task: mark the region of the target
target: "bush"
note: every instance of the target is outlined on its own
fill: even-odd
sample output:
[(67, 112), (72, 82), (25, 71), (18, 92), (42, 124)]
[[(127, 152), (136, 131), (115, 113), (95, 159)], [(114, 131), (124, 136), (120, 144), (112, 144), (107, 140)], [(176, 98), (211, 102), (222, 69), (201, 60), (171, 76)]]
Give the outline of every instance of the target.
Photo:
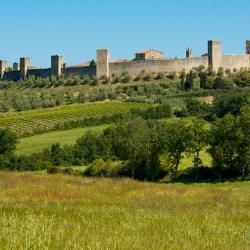
[(241, 113), (237, 118), (229, 114), (222, 118), (217, 120), (213, 125), (211, 129), (210, 138), (210, 145), (209, 152), (213, 159), (213, 166), (219, 179), (230, 178), (234, 178), (239, 176), (244, 177), (249, 173), (250, 167), (249, 149), (250, 145), (250, 108), (248, 107), (242, 109)]
[(166, 104), (162, 104), (154, 107), (154, 106), (147, 108), (149, 109), (144, 110), (132, 109), (131, 112), (136, 115), (138, 115), (147, 120), (152, 119), (160, 119), (166, 117), (170, 117), (172, 113), (170, 105)]
[(141, 74), (138, 74), (134, 79), (134, 81), (138, 81), (142, 79), (142, 78)]
[(154, 79), (153, 74), (149, 73), (145, 75), (143, 79), (145, 81), (152, 81)]
[(17, 138), (16, 134), (12, 132), (5, 129), (0, 129), (0, 156), (1, 154), (3, 155), (11, 153), (16, 149)]
[(101, 159), (98, 159), (93, 162), (90, 167), (88, 167), (86, 171), (85, 170), (84, 175), (98, 177), (117, 177), (123, 175), (124, 171), (124, 166), (121, 162), (117, 162), (105, 161)]
[(187, 169), (179, 174), (177, 178), (177, 181), (211, 181), (216, 179), (216, 174), (213, 168), (204, 166), (200, 166), (199, 168), (192, 167)]
[(64, 168), (60, 171), (64, 174), (73, 175), (76, 173), (74, 169), (69, 167), (65, 168)]
[(89, 76), (88, 75), (84, 75), (82, 78), (82, 83), (88, 85), (86, 84), (91, 84), (91, 80)]
[(244, 94), (232, 94), (228, 95), (217, 95), (214, 101), (214, 107), (216, 115), (220, 118), (225, 116), (227, 114), (231, 114), (235, 116), (239, 114), (242, 107), (243, 107), (250, 104), (250, 102), (248, 96)]
[(62, 172), (62, 171), (59, 167), (55, 166), (52, 166), (47, 168), (47, 173), (50, 174), (57, 174)]
[(158, 73), (156, 77), (155, 76), (155, 80), (160, 80), (165, 79), (164, 73)]

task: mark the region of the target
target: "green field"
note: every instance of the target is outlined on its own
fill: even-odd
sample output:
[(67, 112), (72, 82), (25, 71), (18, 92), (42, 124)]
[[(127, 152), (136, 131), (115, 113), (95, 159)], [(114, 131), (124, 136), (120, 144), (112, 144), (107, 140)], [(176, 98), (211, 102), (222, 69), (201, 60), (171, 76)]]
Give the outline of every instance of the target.
[(37, 130), (43, 130), (52, 129), (55, 125), (67, 122), (74, 121), (82, 120), (92, 118), (100, 118), (107, 117), (118, 114), (122, 114), (128, 112), (132, 108), (142, 108), (148, 106), (145, 104), (132, 103), (124, 102), (108, 102), (106, 103), (100, 103), (78, 104), (69, 105), (48, 109), (42, 109), (30, 111), (16, 112), (0, 113), (0, 128), (7, 128), (10, 130), (15, 132), (20, 135), (27, 133), (31, 133)]
[(19, 155), (23, 154), (27, 155), (40, 152), (45, 148), (50, 147), (52, 144), (59, 143), (62, 145), (70, 144), (74, 144), (78, 138), (84, 135), (87, 131), (91, 131), (95, 133), (97, 133), (102, 131), (110, 125), (101, 125), (99, 126), (94, 126), (90, 127), (73, 129), (69, 130), (61, 131), (49, 132), (44, 134), (27, 137), (19, 139), (19, 143), (17, 145), (16, 153)]
[[(29, 155), (33, 153), (37, 153), (42, 151), (42, 150), (51, 146), (52, 144), (59, 143), (63, 146), (64, 145), (74, 144), (79, 137), (83, 136), (86, 132), (91, 131), (95, 133), (99, 133), (110, 125), (101, 125), (99, 126), (94, 126), (90, 127), (73, 129), (69, 130), (61, 131), (49, 132), (44, 134), (31, 136), (31, 137), (20, 138), (17, 146), (16, 153), (19, 155)], [(190, 156), (186, 156), (182, 159), (179, 170), (183, 170), (189, 167), (193, 166), (192, 157)], [(204, 165), (209, 166), (211, 165), (211, 157), (205, 152), (207, 151), (202, 151), (200, 156)]]
[[(62, 131), (57, 131), (45, 133), (40, 135), (36, 135), (19, 139), (19, 143), (17, 145), (16, 153), (19, 155), (23, 154), (25, 155), (29, 155), (33, 153), (37, 153), (42, 151), (43, 149), (47, 148), (56, 143), (60, 143), (61, 145), (74, 144), (78, 138), (84, 135), (87, 131), (91, 131), (95, 133), (99, 133), (110, 125), (101, 125), (99, 126), (93, 126), (84, 128), (80, 128)], [(192, 156), (185, 156), (182, 160), (179, 169), (182, 170), (186, 169), (188, 167), (193, 167)], [(211, 166), (211, 158), (206, 151), (202, 151), (200, 155), (202, 161), (205, 166)], [(205, 125), (209, 127), (209, 124)], [(187, 121), (190, 119), (188, 117)]]
[(57, 175), (51, 176), (39, 173), (18, 173), (0, 172), (0, 249), (31, 249), (35, 250), (52, 249), (185, 249), (249, 249), (250, 243), (250, 182), (214, 184), (160, 184), (134, 181), (127, 179), (119, 179), (115, 180), (98, 178), (87, 178)]

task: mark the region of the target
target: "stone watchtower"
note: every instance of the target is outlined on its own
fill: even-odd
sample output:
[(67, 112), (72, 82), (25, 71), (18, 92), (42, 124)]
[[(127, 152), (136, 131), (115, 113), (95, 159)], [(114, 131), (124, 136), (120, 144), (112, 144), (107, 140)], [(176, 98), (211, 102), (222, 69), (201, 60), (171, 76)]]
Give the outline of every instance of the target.
[(246, 43), (246, 54), (250, 54), (250, 40), (247, 40)]
[(221, 42), (219, 41), (208, 41), (208, 54), (209, 66), (212, 66), (215, 71), (216, 69), (216, 71), (221, 67), (222, 63), (222, 55)]
[(192, 49), (191, 48), (187, 48), (186, 51), (186, 58), (192, 58)]
[(62, 73), (62, 69), (64, 66), (64, 57), (62, 56), (54, 55), (52, 56), (51, 57), (51, 75), (53, 75), (57, 77), (61, 75)]
[(30, 67), (30, 58), (26, 57), (22, 58), (20, 58), (20, 79), (25, 79), (27, 76), (28, 70)]
[(0, 80), (3, 79), (4, 75), (4, 73), (8, 67), (8, 61), (6, 60), (0, 60)]
[(14, 62), (13, 65), (13, 70), (15, 71), (19, 71), (20, 69), (20, 64), (18, 62)]
[(108, 77), (109, 77), (109, 67), (110, 55), (110, 51), (107, 49), (98, 49), (97, 51), (96, 74), (97, 78), (99, 78), (103, 76)]

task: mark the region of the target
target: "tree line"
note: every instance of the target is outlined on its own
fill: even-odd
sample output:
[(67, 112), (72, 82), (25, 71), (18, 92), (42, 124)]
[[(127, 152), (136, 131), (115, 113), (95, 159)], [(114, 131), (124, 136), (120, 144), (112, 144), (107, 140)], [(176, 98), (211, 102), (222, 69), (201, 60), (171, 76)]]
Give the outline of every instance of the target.
[[(207, 129), (204, 119), (196, 117), (191, 120), (179, 119), (168, 119), (163, 121), (155, 119), (155, 115), (152, 111), (152, 117), (148, 117), (147, 110), (143, 113), (135, 111), (125, 117), (114, 125), (105, 130), (100, 134), (94, 134), (90, 132), (78, 139), (74, 145), (68, 145), (63, 147), (58, 144), (54, 144), (49, 148), (40, 153), (29, 156), (15, 156), (14, 152), (17, 141), (15, 134), (5, 130), (0, 130), (0, 169), (24, 170), (57, 169), (56, 166), (75, 166), (88, 165), (85, 175), (96, 176), (129, 176), (136, 179), (154, 181), (168, 175), (174, 180), (181, 178), (198, 181), (203, 179), (216, 180), (228, 179), (240, 177), (244, 178), (249, 174), (250, 160), (250, 109), (249, 105), (243, 105), (236, 113), (233, 109), (221, 117), (216, 119), (211, 125), (211, 129)], [(193, 156), (193, 166), (185, 173), (179, 174), (179, 166), (185, 155)], [(199, 154), (204, 150), (208, 152), (212, 159), (212, 167), (204, 166)], [(161, 162), (162, 155), (166, 157), (165, 163)], [(163, 112), (159, 107), (155, 112)]]

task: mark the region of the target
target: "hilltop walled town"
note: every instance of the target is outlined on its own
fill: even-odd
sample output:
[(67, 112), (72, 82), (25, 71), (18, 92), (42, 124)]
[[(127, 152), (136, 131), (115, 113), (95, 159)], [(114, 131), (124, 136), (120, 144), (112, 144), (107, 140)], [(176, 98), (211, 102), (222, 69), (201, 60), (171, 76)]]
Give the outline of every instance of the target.
[(163, 72), (169, 73), (174, 72), (189, 71), (202, 65), (206, 68), (212, 66), (214, 70), (218, 70), (220, 67), (232, 70), (250, 67), (250, 40), (246, 41), (246, 54), (230, 54), (232, 55), (223, 54), (221, 41), (209, 41), (208, 42), (208, 52), (198, 57), (193, 57), (191, 48), (186, 49), (186, 58), (182, 59), (175, 59), (165, 57), (163, 52), (151, 49), (137, 52), (133, 60), (110, 60), (110, 53), (109, 49), (98, 49), (97, 54), (96, 63), (87, 63), (69, 66), (64, 62), (64, 57), (56, 55), (51, 56), (51, 68), (37, 68), (32, 66), (30, 58), (26, 57), (20, 58), (20, 62), (15, 62), (12, 69), (10, 70), (7, 60), (0, 60), (0, 79), (16, 81), (25, 79), (31, 76), (39, 77), (62, 76), (67, 77), (76, 75), (81, 76), (87, 75), (91, 77), (103, 77), (101, 76), (110, 77), (113, 75), (119, 75), (125, 72), (129, 73), (131, 75), (136, 75), (143, 71), (156, 73)]

